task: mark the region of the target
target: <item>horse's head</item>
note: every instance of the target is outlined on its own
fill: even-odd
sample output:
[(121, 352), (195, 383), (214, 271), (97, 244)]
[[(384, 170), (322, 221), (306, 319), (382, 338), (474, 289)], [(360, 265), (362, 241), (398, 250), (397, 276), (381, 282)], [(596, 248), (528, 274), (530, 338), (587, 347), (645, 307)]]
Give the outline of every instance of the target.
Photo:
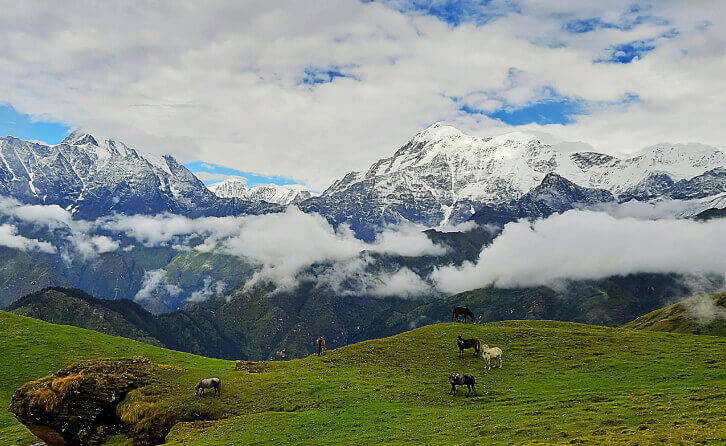
[(199, 384), (197, 384), (194, 388), (195, 396), (198, 396), (200, 390), (202, 386), (201, 387), (201, 383)]

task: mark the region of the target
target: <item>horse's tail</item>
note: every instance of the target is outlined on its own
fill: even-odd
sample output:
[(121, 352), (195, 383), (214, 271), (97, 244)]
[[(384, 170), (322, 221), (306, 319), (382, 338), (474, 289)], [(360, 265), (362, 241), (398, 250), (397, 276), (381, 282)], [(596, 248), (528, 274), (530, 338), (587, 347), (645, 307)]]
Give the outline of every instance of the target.
[(218, 383), (218, 387), (217, 385), (218, 391), (218, 396), (221, 396), (222, 385), (221, 380)]
[(453, 322), (455, 320), (456, 312), (456, 308), (454, 308), (452, 312), (452, 316), (451, 321)]

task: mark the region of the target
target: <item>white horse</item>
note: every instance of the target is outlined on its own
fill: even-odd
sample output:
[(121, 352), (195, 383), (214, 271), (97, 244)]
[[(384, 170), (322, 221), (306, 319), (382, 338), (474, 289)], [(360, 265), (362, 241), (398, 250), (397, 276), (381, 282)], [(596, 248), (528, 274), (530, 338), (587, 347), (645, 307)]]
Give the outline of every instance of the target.
[(199, 395), (204, 396), (204, 389), (214, 389), (214, 394), (217, 396), (221, 396), (221, 380), (218, 378), (209, 378), (203, 379), (195, 386), (195, 395)]
[(481, 348), (481, 357), (487, 361), (487, 369), (491, 371), (491, 366), (492, 358), (495, 362), (495, 367), (496, 369), (498, 359), (498, 365), (500, 369), (502, 366), (502, 351), (499, 347), (494, 347), (490, 348), (488, 345), (484, 344)]

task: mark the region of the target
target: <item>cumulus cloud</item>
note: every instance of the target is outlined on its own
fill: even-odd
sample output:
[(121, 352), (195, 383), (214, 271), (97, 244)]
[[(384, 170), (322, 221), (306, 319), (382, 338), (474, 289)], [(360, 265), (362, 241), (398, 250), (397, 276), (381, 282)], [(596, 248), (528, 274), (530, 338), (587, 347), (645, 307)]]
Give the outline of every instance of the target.
[(8, 224), (2, 224), (0, 227), (0, 245), (24, 251), (37, 251), (52, 254), (56, 252), (55, 248), (51, 243), (28, 238), (18, 234), (16, 227)]
[(726, 274), (726, 258), (722, 255), (726, 247), (726, 221), (716, 220), (701, 223), (689, 220), (644, 220), (627, 217), (619, 218), (600, 212), (574, 210), (533, 222), (521, 221), (505, 225), (502, 234), (489, 246), (483, 249), (477, 261), (464, 263), (461, 267), (446, 266), (435, 270), (430, 277), (442, 291), (453, 293), (493, 284), (503, 287), (516, 287), (546, 285), (562, 279), (593, 279), (633, 273), (679, 273), (690, 274), (709, 273)]
[[(413, 2), (312, 1), (238, 2), (214, 0), (180, 7), (173, 1), (119, 5), (90, 5), (83, 0), (52, 3), (39, 1), (3, 2), (0, 23), (0, 99), (37, 118), (60, 121), (118, 138), (147, 151), (170, 153), (185, 161), (202, 159), (259, 173), (283, 175), (321, 190), (348, 171), (357, 170), (390, 153), (421, 128), (440, 120), (485, 137), (514, 129), (484, 114), (462, 111), (462, 105), (485, 112), (522, 107), (545, 99), (547, 88), (584, 105), (588, 114), (574, 118), (571, 124), (526, 125), (525, 129), (550, 133), (560, 140), (589, 140), (598, 151), (632, 151), (660, 141), (723, 143), (723, 130), (710, 118), (723, 115), (726, 98), (725, 58), (726, 8), (715, 2), (641, 1), (635, 9), (631, 0), (593, 1), (518, 1), (514, 9), (509, 2), (468, 2), (467, 16), (489, 18), (483, 21), (460, 17), (455, 27), (413, 6)], [(601, 63), (625, 43), (649, 41), (655, 47), (630, 63)], [(307, 73), (319, 73), (314, 83), (304, 82)]]
[(93, 235), (92, 233), (95, 229), (95, 223), (82, 220), (74, 220), (71, 213), (56, 205), (30, 205), (21, 203), (13, 198), (5, 197), (0, 197), (0, 215), (13, 222), (33, 225), (34, 227), (47, 229), (55, 234), (52, 238), (52, 242), (41, 241), (44, 252), (50, 252), (45, 245), (53, 247), (53, 252), (60, 252), (64, 261), (68, 263), (72, 262), (73, 254), (78, 254), (84, 261), (100, 254), (117, 250), (120, 246), (119, 242), (104, 235)]

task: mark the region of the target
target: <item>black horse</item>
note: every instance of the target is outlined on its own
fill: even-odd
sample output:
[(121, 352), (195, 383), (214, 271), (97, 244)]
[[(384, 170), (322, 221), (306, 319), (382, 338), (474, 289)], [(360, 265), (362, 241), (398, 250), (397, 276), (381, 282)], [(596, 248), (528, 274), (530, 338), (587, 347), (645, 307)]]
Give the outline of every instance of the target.
[(475, 377), (471, 375), (467, 374), (452, 373), (450, 376), (449, 381), (451, 385), (451, 389), (449, 394), (455, 396), (456, 394), (457, 386), (465, 385), (468, 387), (468, 391), (467, 396), (471, 396), (470, 395), (473, 389), (475, 397), (477, 394), (475, 386)]
[(475, 316), (473, 312), (469, 308), (465, 307), (455, 307), (452, 314), (452, 321), (459, 321), (459, 317), (463, 314), (463, 322), (466, 322), (467, 316), (471, 318), (471, 322), (475, 324)]
[(469, 339), (462, 339), (462, 335), (460, 334), (457, 339), (457, 345), (460, 351), (459, 358), (463, 358), (465, 349), (474, 348), (474, 357), (478, 357), (480, 353), (480, 345), (481, 345), (479, 340), (475, 338)]

